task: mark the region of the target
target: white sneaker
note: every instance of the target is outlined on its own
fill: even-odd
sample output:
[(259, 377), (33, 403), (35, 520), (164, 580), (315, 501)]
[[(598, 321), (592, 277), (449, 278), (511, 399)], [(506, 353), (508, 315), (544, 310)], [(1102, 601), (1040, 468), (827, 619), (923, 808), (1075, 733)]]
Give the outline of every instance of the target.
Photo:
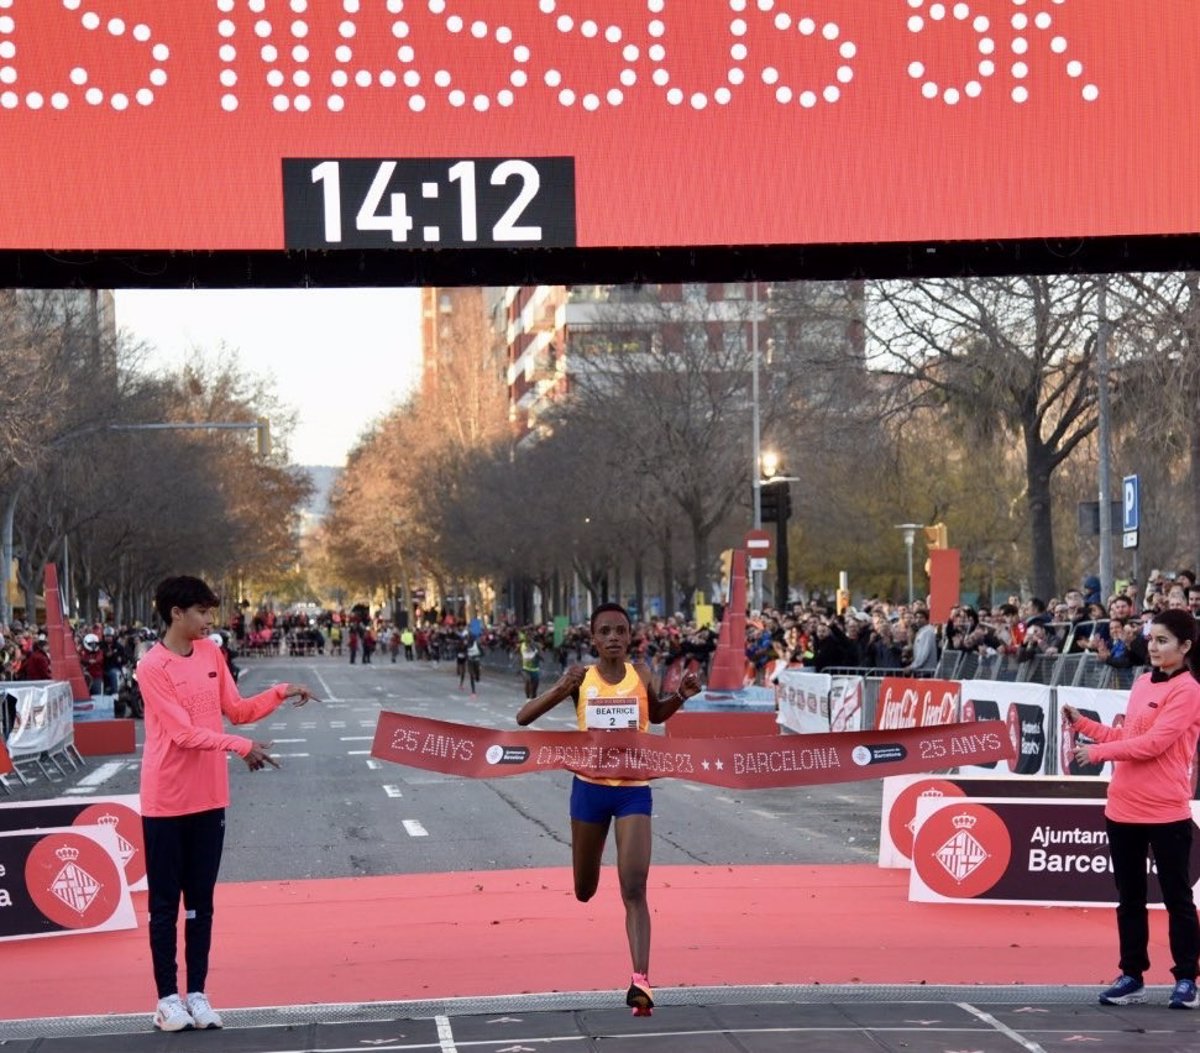
[(190, 992), (187, 996), (187, 1009), (194, 1021), (196, 1027), (200, 1029), (219, 1029), (223, 1027), (222, 1019), (212, 1008), (204, 992)]
[(168, 1032), (175, 1032), (195, 1028), (195, 1021), (178, 994), (173, 994), (159, 1000), (153, 1018), (153, 1024), (156, 1029)]

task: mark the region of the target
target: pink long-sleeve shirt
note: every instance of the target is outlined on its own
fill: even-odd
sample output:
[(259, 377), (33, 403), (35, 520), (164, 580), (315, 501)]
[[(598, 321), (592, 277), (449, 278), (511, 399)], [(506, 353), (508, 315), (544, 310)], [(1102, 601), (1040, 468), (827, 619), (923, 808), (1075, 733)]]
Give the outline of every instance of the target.
[(145, 739), (140, 782), (142, 815), (153, 817), (180, 816), (228, 806), (229, 782), (226, 753), (232, 751), (246, 757), (254, 742), (249, 738), (225, 733), (222, 713), (238, 724), (253, 722), (273, 712), (286, 697), (286, 684), (279, 684), (249, 699), (240, 696), (221, 649), (207, 639), (194, 641), (192, 655), (180, 657), (161, 644), (151, 648), (137, 664), (138, 679), (144, 702)]
[(1191, 818), (1191, 802), (1196, 783), (1195, 759), (1200, 730), (1200, 684), (1187, 670), (1172, 678), (1155, 684), (1149, 672), (1138, 678), (1131, 691), (1124, 725), (1118, 729), (1081, 716), (1074, 728), (1096, 741), (1088, 747), (1089, 762), (1115, 761), (1105, 809), (1106, 816), (1116, 822), (1151, 824), (1170, 823)]

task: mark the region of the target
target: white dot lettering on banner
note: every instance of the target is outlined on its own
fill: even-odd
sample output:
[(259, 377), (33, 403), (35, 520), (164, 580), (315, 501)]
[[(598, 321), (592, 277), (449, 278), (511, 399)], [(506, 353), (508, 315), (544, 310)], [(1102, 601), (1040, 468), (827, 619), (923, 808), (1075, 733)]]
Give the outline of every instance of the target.
[[(234, 113), (243, 90), (259, 91), (255, 105), (277, 110), (276, 95), (288, 98), (287, 112), (303, 112), (299, 94), (308, 93), (309, 107), (341, 112), (352, 93), (402, 89), (393, 103), (422, 113), (432, 101), (482, 115), (514, 106), (524, 90), (585, 113), (609, 112), (636, 99), (699, 114), (734, 103), (738, 95), (805, 110), (852, 100), (860, 83), (859, 46), (846, 38), (851, 24), (829, 18), (833, 5), (799, 0), (643, 0), (618, 7), (591, 0), (538, 0), (530, 15), (531, 0), (508, 0), (503, 4), (439, 0), (324, 0), (195, 0), (212, 14), (206, 30), (219, 55), (214, 91), (206, 104)], [(1078, 103), (1096, 103), (1103, 93), (1066, 15), (1088, 6), (1084, 0), (898, 0), (882, 19), (909, 47), (898, 70), (882, 74), (914, 82), (909, 90), (942, 105), (962, 107), (992, 91), (1010, 105), (1027, 105), (1058, 81)], [(84, 81), (70, 80), (71, 61), (45, 71), (31, 84), (21, 16), (39, 0), (0, 0), (0, 90), (12, 87), (16, 107), (52, 109), (84, 103), (117, 112), (146, 110), (167, 97), (169, 47), (158, 35), (154, 6), (109, 0), (40, 0), (69, 13), (77, 37), (80, 27), (104, 41), (146, 49), (154, 59), (143, 67), (104, 64), (100, 86), (95, 63)], [(407, 48), (377, 62), (358, 41), (388, 33)], [(526, 10), (516, 27), (495, 25), (509, 5)], [(515, 38), (536, 36), (536, 56)], [(340, 67), (349, 77), (343, 85), (326, 78)], [(284, 83), (266, 85), (266, 73), (278, 69)], [(957, 52), (968, 64), (951, 73)]]
[[(1049, 11), (1039, 10), (1031, 15), (1027, 9), (1027, 0), (1010, 0), (1013, 10), (1007, 22), (1014, 34), (1008, 44), (1009, 51), (1020, 59), (1009, 66), (1008, 71), (1013, 81), (1026, 82), (1031, 75), (1031, 65), (1034, 43), (1029, 34), (1051, 34), (1055, 18)], [(972, 19), (972, 27), (980, 38), (977, 44), (978, 51), (984, 58), (979, 65), (979, 73), (984, 77), (993, 76), (996, 65), (989, 57), (996, 53), (996, 39), (988, 35), (990, 24), (987, 16), (981, 14)], [(918, 13), (909, 17), (908, 26), (913, 33), (923, 32), (941, 19), (938, 9), (943, 6), (936, 3), (927, 6), (927, 0), (908, 0), (908, 6), (916, 11), (924, 11), (928, 16), (928, 22)], [(1027, 83), (1017, 83), (1010, 89), (1009, 96), (1014, 103), (1021, 105), (1029, 101), (1031, 93)], [(1067, 38), (1055, 33), (1047, 42), (1049, 51), (1054, 55), (1064, 56), (1069, 49)], [(965, 21), (971, 18), (970, 4), (964, 1), (954, 4), (952, 13), (957, 20)], [(1099, 98), (1099, 87), (1093, 83), (1087, 83), (1080, 93), (1085, 102), (1092, 102)], [(1083, 76), (1083, 63), (1076, 60), (1066, 63), (1065, 72), (1069, 77), (1078, 78)], [(973, 80), (963, 86), (962, 93), (971, 98), (978, 98), (982, 93), (982, 85)], [(940, 93), (928, 91), (930, 81), (921, 87), (925, 98), (934, 98)], [(952, 101), (941, 91), (942, 100), (951, 106), (959, 100), (958, 96)], [(1050, 0), (1060, 7), (1066, 0)]]
[[(707, 109), (710, 99), (723, 107), (734, 98), (729, 86), (738, 86), (744, 82), (746, 72), (740, 65), (749, 53), (743, 41), (748, 31), (748, 24), (744, 18), (734, 17), (728, 24), (727, 29), (734, 42), (730, 49), (730, 54), (736, 64), (726, 72), (725, 83), (709, 91), (693, 90), (689, 96), (677, 85), (670, 86), (666, 93), (667, 102), (673, 106), (680, 106), (687, 97), (692, 109), (697, 112)], [(647, 53), (655, 64), (650, 79), (657, 87), (665, 87), (671, 84), (672, 74), (665, 64), (669, 56), (669, 48), (660, 40), (668, 33), (666, 19), (652, 17), (647, 26), (647, 34), (656, 41)], [(686, 22), (688, 7), (678, 0), (669, 11), (666, 0), (647, 0), (647, 11), (652, 16), (670, 14), (673, 19)], [(745, 11), (747, 6), (744, 0), (729, 0), (729, 8), (736, 16)], [(774, 0), (758, 4), (760, 11), (766, 12), (774, 8)]]
[[(539, 11), (546, 16), (554, 16), (551, 24), (560, 35), (569, 36), (576, 33), (586, 41), (618, 47), (622, 58), (626, 64), (618, 73), (618, 81), (628, 88), (636, 82), (637, 74), (633, 66), (640, 56), (639, 48), (632, 44), (621, 46), (623, 32), (619, 26), (609, 24), (601, 34), (599, 23), (589, 18), (577, 23), (569, 13), (560, 12), (557, 0), (540, 0)], [(557, 89), (555, 97), (561, 106), (569, 109), (579, 103), (586, 112), (592, 113), (600, 111), (604, 104), (615, 107), (624, 103), (624, 94), (613, 87), (602, 91), (581, 91), (578, 87), (565, 85), (560, 70), (553, 69), (544, 74), (544, 78), (552, 71), (556, 79), (553, 84), (546, 79), (547, 86)]]

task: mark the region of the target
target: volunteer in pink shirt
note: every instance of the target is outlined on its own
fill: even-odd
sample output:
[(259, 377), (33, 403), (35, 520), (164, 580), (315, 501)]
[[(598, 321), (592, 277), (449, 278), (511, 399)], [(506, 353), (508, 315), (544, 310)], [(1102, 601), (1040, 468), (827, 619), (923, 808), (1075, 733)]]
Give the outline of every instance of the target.
[(1196, 620), (1186, 609), (1162, 611), (1151, 620), (1147, 647), (1153, 671), (1138, 678), (1131, 691), (1124, 725), (1117, 729), (1083, 717), (1074, 706), (1063, 706), (1063, 715), (1073, 730), (1094, 741), (1076, 746), (1075, 755), (1080, 763), (1114, 762), (1105, 811), (1110, 853), (1118, 895), (1117, 916), (1121, 974), (1099, 998), (1100, 1004), (1123, 1005), (1146, 1001), (1143, 977), (1148, 965), (1147, 857), (1152, 851), (1166, 910), (1175, 984), (1168, 1003), (1172, 1009), (1200, 1008), (1196, 982), (1200, 955), (1200, 925), (1193, 899), (1189, 863), (1192, 841), (1191, 804), (1196, 786), (1196, 755), (1200, 729), (1200, 688), (1196, 671), (1200, 666)]
[[(163, 580), (156, 590), (155, 607), (167, 627), (158, 644), (146, 652), (136, 667), (145, 707), (145, 733), (140, 786), (147, 868), (150, 947), (159, 1001), (153, 1019), (156, 1029), (172, 1031), (223, 1026), (205, 993), (213, 914), (213, 896), (222, 854), (226, 807), (229, 801), (228, 751), (240, 755), (252, 771), (277, 762), (267, 752), (271, 744), (225, 733), (222, 714), (238, 725), (266, 717), (290, 697), (299, 706), (313, 697), (306, 685), (280, 684), (247, 700), (240, 696), (221, 649), (208, 639), (218, 598), (203, 580), (181, 575)], [(186, 1000), (180, 997), (177, 980), (176, 931), (181, 895), (185, 910)]]

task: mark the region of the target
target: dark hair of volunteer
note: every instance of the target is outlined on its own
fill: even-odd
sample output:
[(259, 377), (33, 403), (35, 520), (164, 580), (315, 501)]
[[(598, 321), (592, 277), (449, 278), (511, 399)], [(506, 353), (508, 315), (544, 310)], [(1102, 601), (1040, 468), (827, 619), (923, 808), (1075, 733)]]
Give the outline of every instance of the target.
[[(278, 764), (268, 753), (270, 744), (224, 733), (223, 714), (237, 725), (262, 719), (288, 699), (301, 706), (313, 696), (305, 685), (278, 684), (251, 698), (242, 698), (220, 647), (209, 639), (219, 599), (202, 579), (186, 575), (164, 579), (156, 588), (155, 607), (166, 627), (159, 641), (138, 661), (137, 672), (144, 703), (145, 737), (140, 779), (142, 820), (147, 869), (150, 950), (158, 996), (152, 1024), (161, 1031), (221, 1028), (222, 1022), (205, 993), (212, 930), (214, 892), (223, 849), (226, 808), (229, 802), (228, 751), (240, 755), (251, 770)], [(179, 996), (176, 960), (177, 923), (181, 895), (185, 911), (186, 999)]]
[[(636, 1016), (650, 1016), (653, 1006), (652, 990), (648, 979), (651, 927), (646, 891), (651, 854), (652, 795), (648, 782), (625, 779), (601, 779), (575, 774), (570, 802), (574, 888), (577, 899), (586, 903), (597, 892), (603, 853), (610, 826), (615, 823), (618, 874), (633, 973), (625, 1000)], [(578, 730), (601, 734), (613, 730), (645, 730), (670, 718), (701, 686), (696, 673), (685, 673), (676, 692), (659, 698), (646, 668), (628, 662), (633, 627), (627, 611), (617, 603), (603, 603), (591, 615), (591, 636), (599, 660), (594, 666), (571, 665), (551, 688), (526, 702), (515, 719), (525, 727), (568, 698), (574, 702)]]
[(1075, 746), (1076, 761), (1089, 764), (1113, 762), (1113, 774), (1108, 789), (1105, 812), (1110, 854), (1118, 895), (1117, 919), (1121, 975), (1098, 997), (1101, 1004), (1122, 1005), (1146, 1001), (1144, 975), (1150, 967), (1147, 898), (1147, 859), (1152, 852), (1165, 906), (1175, 982), (1167, 1004), (1174, 1009), (1200, 1008), (1196, 983), (1200, 953), (1200, 930), (1189, 871), (1192, 830), (1191, 804), (1196, 785), (1196, 754), (1200, 728), (1200, 649), (1197, 645), (1197, 622), (1188, 610), (1170, 609), (1159, 613), (1151, 620), (1147, 647), (1152, 671), (1138, 678), (1130, 692), (1124, 725), (1117, 729), (1084, 717), (1074, 706), (1063, 706), (1063, 717), (1073, 731), (1093, 741)]

